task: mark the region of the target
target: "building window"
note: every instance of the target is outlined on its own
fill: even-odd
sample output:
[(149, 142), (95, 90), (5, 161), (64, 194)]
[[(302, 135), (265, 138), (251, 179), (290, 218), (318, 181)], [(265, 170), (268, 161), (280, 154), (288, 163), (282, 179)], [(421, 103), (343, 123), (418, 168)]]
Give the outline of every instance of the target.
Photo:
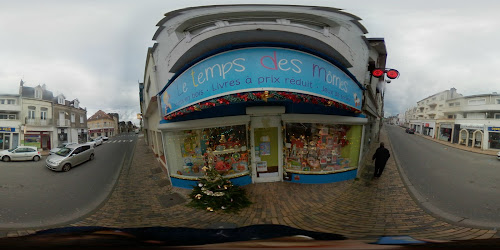
[(63, 96), (59, 96), (58, 99), (58, 104), (64, 105), (65, 104), (65, 100)]
[(468, 103), (470, 105), (482, 105), (486, 104), (486, 99), (475, 99), (473, 100), (469, 100)]
[(444, 100), (444, 95), (441, 95), (440, 98), (440, 100)]
[(496, 104), (500, 104), (500, 99), (496, 99)]
[(40, 99), (42, 99), (42, 93), (41, 89), (36, 88), (35, 91), (35, 98)]
[(29, 106), (28, 109), (28, 119), (35, 119), (35, 114), (36, 108), (33, 106)]
[(79, 101), (78, 100), (74, 100), (74, 106), (75, 108), (79, 108)]
[(454, 103), (449, 103), (449, 107), (453, 107), (454, 105)]
[(448, 115), (448, 119), (452, 119), (453, 117), (453, 115)]
[(5, 104), (5, 101), (7, 100), (1, 99), (0, 100), (0, 104)]
[(41, 108), (41, 120), (47, 120), (47, 115), (48, 109), (46, 108)]
[(16, 103), (16, 101), (12, 99), (8, 99), (7, 102), (7, 104), (15, 105)]
[(456, 102), (455, 105), (456, 106), (460, 106), (460, 102)]
[(494, 119), (500, 119), (500, 113), (495, 113), (494, 115)]
[(436, 100), (436, 97), (434, 97), (433, 96), (432, 101)]
[(83, 115), (80, 115), (80, 123), (84, 123), (84, 119)]
[(71, 122), (74, 123), (75, 123), (75, 115), (73, 112), (71, 115)]

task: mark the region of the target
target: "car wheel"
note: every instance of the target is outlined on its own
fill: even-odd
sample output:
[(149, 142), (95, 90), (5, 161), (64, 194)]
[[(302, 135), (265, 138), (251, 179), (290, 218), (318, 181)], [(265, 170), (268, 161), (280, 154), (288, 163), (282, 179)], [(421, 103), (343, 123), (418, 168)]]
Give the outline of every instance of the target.
[(9, 156), (5, 156), (1, 159), (5, 162), (9, 162), (11, 160)]
[(70, 170), (71, 168), (71, 167), (70, 163), (67, 163), (63, 166), (62, 171), (66, 172)]
[(39, 156), (34, 156), (33, 159), (33, 161), (37, 162), (38, 160), (39, 162), (40, 158)]
[(94, 154), (91, 154), (89, 159), (90, 161), (94, 159)]

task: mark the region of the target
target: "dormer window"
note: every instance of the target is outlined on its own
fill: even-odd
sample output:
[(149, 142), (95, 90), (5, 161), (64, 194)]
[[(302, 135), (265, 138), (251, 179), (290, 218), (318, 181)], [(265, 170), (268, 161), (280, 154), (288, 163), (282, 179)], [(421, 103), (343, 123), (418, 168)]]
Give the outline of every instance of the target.
[(58, 104), (64, 105), (65, 104), (65, 100), (64, 96), (58, 96)]
[(42, 99), (42, 90), (40, 88), (36, 88), (35, 91), (35, 98), (40, 99)]
[(73, 104), (74, 108), (79, 108), (79, 102), (76, 98), (76, 100), (74, 100), (74, 106)]

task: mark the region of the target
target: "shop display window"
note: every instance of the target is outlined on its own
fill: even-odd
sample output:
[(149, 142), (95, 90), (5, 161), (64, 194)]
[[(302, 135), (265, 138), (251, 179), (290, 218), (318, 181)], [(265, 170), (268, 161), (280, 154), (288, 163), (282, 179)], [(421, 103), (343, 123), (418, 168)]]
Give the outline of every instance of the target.
[(165, 133), (165, 146), (167, 153), (167, 157), (168, 165), (171, 175), (175, 177), (202, 177), (207, 167), (213, 167), (225, 177), (235, 177), (249, 173), (249, 158), (247, 130), (247, 125), (237, 125), (235, 126), (229, 126), (169, 132)]
[(321, 173), (331, 173), (355, 169), (358, 165), (360, 150), (362, 126), (358, 125), (317, 124), (309, 123), (288, 123), (286, 126), (285, 157), (284, 168), (286, 172), (318, 174)]

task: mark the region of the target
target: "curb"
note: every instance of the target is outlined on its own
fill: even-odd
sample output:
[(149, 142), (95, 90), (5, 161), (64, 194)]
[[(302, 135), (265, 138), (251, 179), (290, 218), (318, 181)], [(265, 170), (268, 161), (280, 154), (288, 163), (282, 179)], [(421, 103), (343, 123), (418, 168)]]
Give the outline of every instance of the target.
[(9, 234), (13, 233), (17, 234), (17, 232), (22, 231), (36, 231), (55, 228), (63, 226), (69, 226), (74, 223), (80, 221), (85, 218), (93, 214), (103, 207), (106, 203), (111, 197), (115, 190), (119, 180), (124, 170), (125, 165), (127, 165), (126, 169), (129, 170), (132, 163), (132, 160), (135, 154), (136, 147), (139, 140), (138, 137), (132, 149), (132, 153), (129, 158), (130, 160), (127, 162), (125, 161), (126, 155), (122, 158), (120, 165), (120, 169), (117, 173), (113, 178), (113, 183), (111, 188), (106, 197), (93, 209), (92, 209), (87, 213), (76, 218), (65, 221), (67, 222), (53, 224), (40, 227), (26, 227), (14, 229), (0, 230), (0, 238), (2, 238), (2, 232), (8, 237)]
[(500, 224), (473, 220), (463, 217), (457, 216), (442, 210), (432, 204), (416, 189), (408, 178), (397, 156), (394, 152), (391, 139), (387, 134), (387, 130), (383, 128), (387, 136), (390, 146), (391, 150), (393, 153), (395, 162), (400, 176), (402, 180), (410, 195), (417, 204), (425, 211), (429, 214), (439, 219), (441, 219), (451, 224), (464, 227), (471, 227), (480, 229), (495, 230), (500, 229)]

